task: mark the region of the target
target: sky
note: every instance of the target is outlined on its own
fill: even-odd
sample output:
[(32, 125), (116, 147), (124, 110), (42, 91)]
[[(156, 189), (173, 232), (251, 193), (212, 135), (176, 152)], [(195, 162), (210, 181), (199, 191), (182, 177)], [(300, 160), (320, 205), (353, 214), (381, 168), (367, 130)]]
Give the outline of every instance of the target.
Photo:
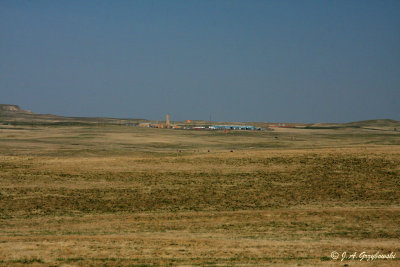
[(308, 1), (205, 0), (81, 1), (28, 1), (0, 0), (0, 103), (17, 105), (32, 112), (72, 116), (163, 119), (168, 112), (173, 120), (253, 121), (274, 122), (346, 122), (381, 118), (400, 119), (400, 0)]

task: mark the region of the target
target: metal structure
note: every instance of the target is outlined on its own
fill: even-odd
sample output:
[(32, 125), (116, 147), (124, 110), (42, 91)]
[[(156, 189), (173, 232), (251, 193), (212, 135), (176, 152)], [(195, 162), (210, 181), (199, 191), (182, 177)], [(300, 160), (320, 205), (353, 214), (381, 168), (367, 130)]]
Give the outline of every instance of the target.
[(255, 127), (253, 126), (234, 125), (233, 125), (215, 125), (210, 127), (213, 129), (220, 130), (222, 129), (223, 130), (255, 130)]
[(170, 128), (170, 116), (168, 113), (166, 116), (166, 125), (165, 123), (166, 127), (166, 128)]

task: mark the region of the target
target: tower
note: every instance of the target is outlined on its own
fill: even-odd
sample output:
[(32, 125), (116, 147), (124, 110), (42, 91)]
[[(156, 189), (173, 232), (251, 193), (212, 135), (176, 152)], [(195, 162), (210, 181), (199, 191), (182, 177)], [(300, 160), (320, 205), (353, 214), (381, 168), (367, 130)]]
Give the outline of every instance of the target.
[(166, 128), (169, 128), (170, 126), (170, 116), (168, 113), (166, 116)]

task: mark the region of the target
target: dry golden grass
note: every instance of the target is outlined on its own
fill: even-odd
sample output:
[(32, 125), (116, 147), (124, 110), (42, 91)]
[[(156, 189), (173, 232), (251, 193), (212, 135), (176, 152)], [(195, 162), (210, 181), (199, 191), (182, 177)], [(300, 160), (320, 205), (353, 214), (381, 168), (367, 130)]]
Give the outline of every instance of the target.
[[(67, 266), (121, 266), (141, 264), (148, 265), (259, 265), (348, 266), (366, 266), (365, 261), (350, 260), (338, 263), (330, 258), (331, 252), (400, 253), (400, 137), (398, 133), (344, 129), (339, 130), (280, 129), (273, 132), (232, 132), (227, 135), (222, 132), (192, 131), (105, 126), (99, 127), (3, 127), (0, 131), (0, 265)], [(368, 266), (397, 266), (399, 262), (398, 257), (394, 260), (378, 260), (367, 262)]]

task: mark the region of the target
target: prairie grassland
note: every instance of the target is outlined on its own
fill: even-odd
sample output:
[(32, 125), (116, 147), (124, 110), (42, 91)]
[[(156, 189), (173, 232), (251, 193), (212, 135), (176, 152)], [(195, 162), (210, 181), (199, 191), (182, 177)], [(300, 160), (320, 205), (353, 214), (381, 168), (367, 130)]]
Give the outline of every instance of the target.
[[(273, 131), (239, 132), (186, 131), (182, 130), (152, 129), (118, 126), (84, 127), (23, 127), (3, 126), (0, 131), (0, 265), (67, 266), (188, 265), (248, 265), (361, 266), (395, 266), (400, 264), (400, 136), (399, 132), (356, 129), (342, 129), (338, 130), (280, 129)], [(397, 259), (369, 261), (330, 259), (331, 251), (343, 252), (396, 253)]]

